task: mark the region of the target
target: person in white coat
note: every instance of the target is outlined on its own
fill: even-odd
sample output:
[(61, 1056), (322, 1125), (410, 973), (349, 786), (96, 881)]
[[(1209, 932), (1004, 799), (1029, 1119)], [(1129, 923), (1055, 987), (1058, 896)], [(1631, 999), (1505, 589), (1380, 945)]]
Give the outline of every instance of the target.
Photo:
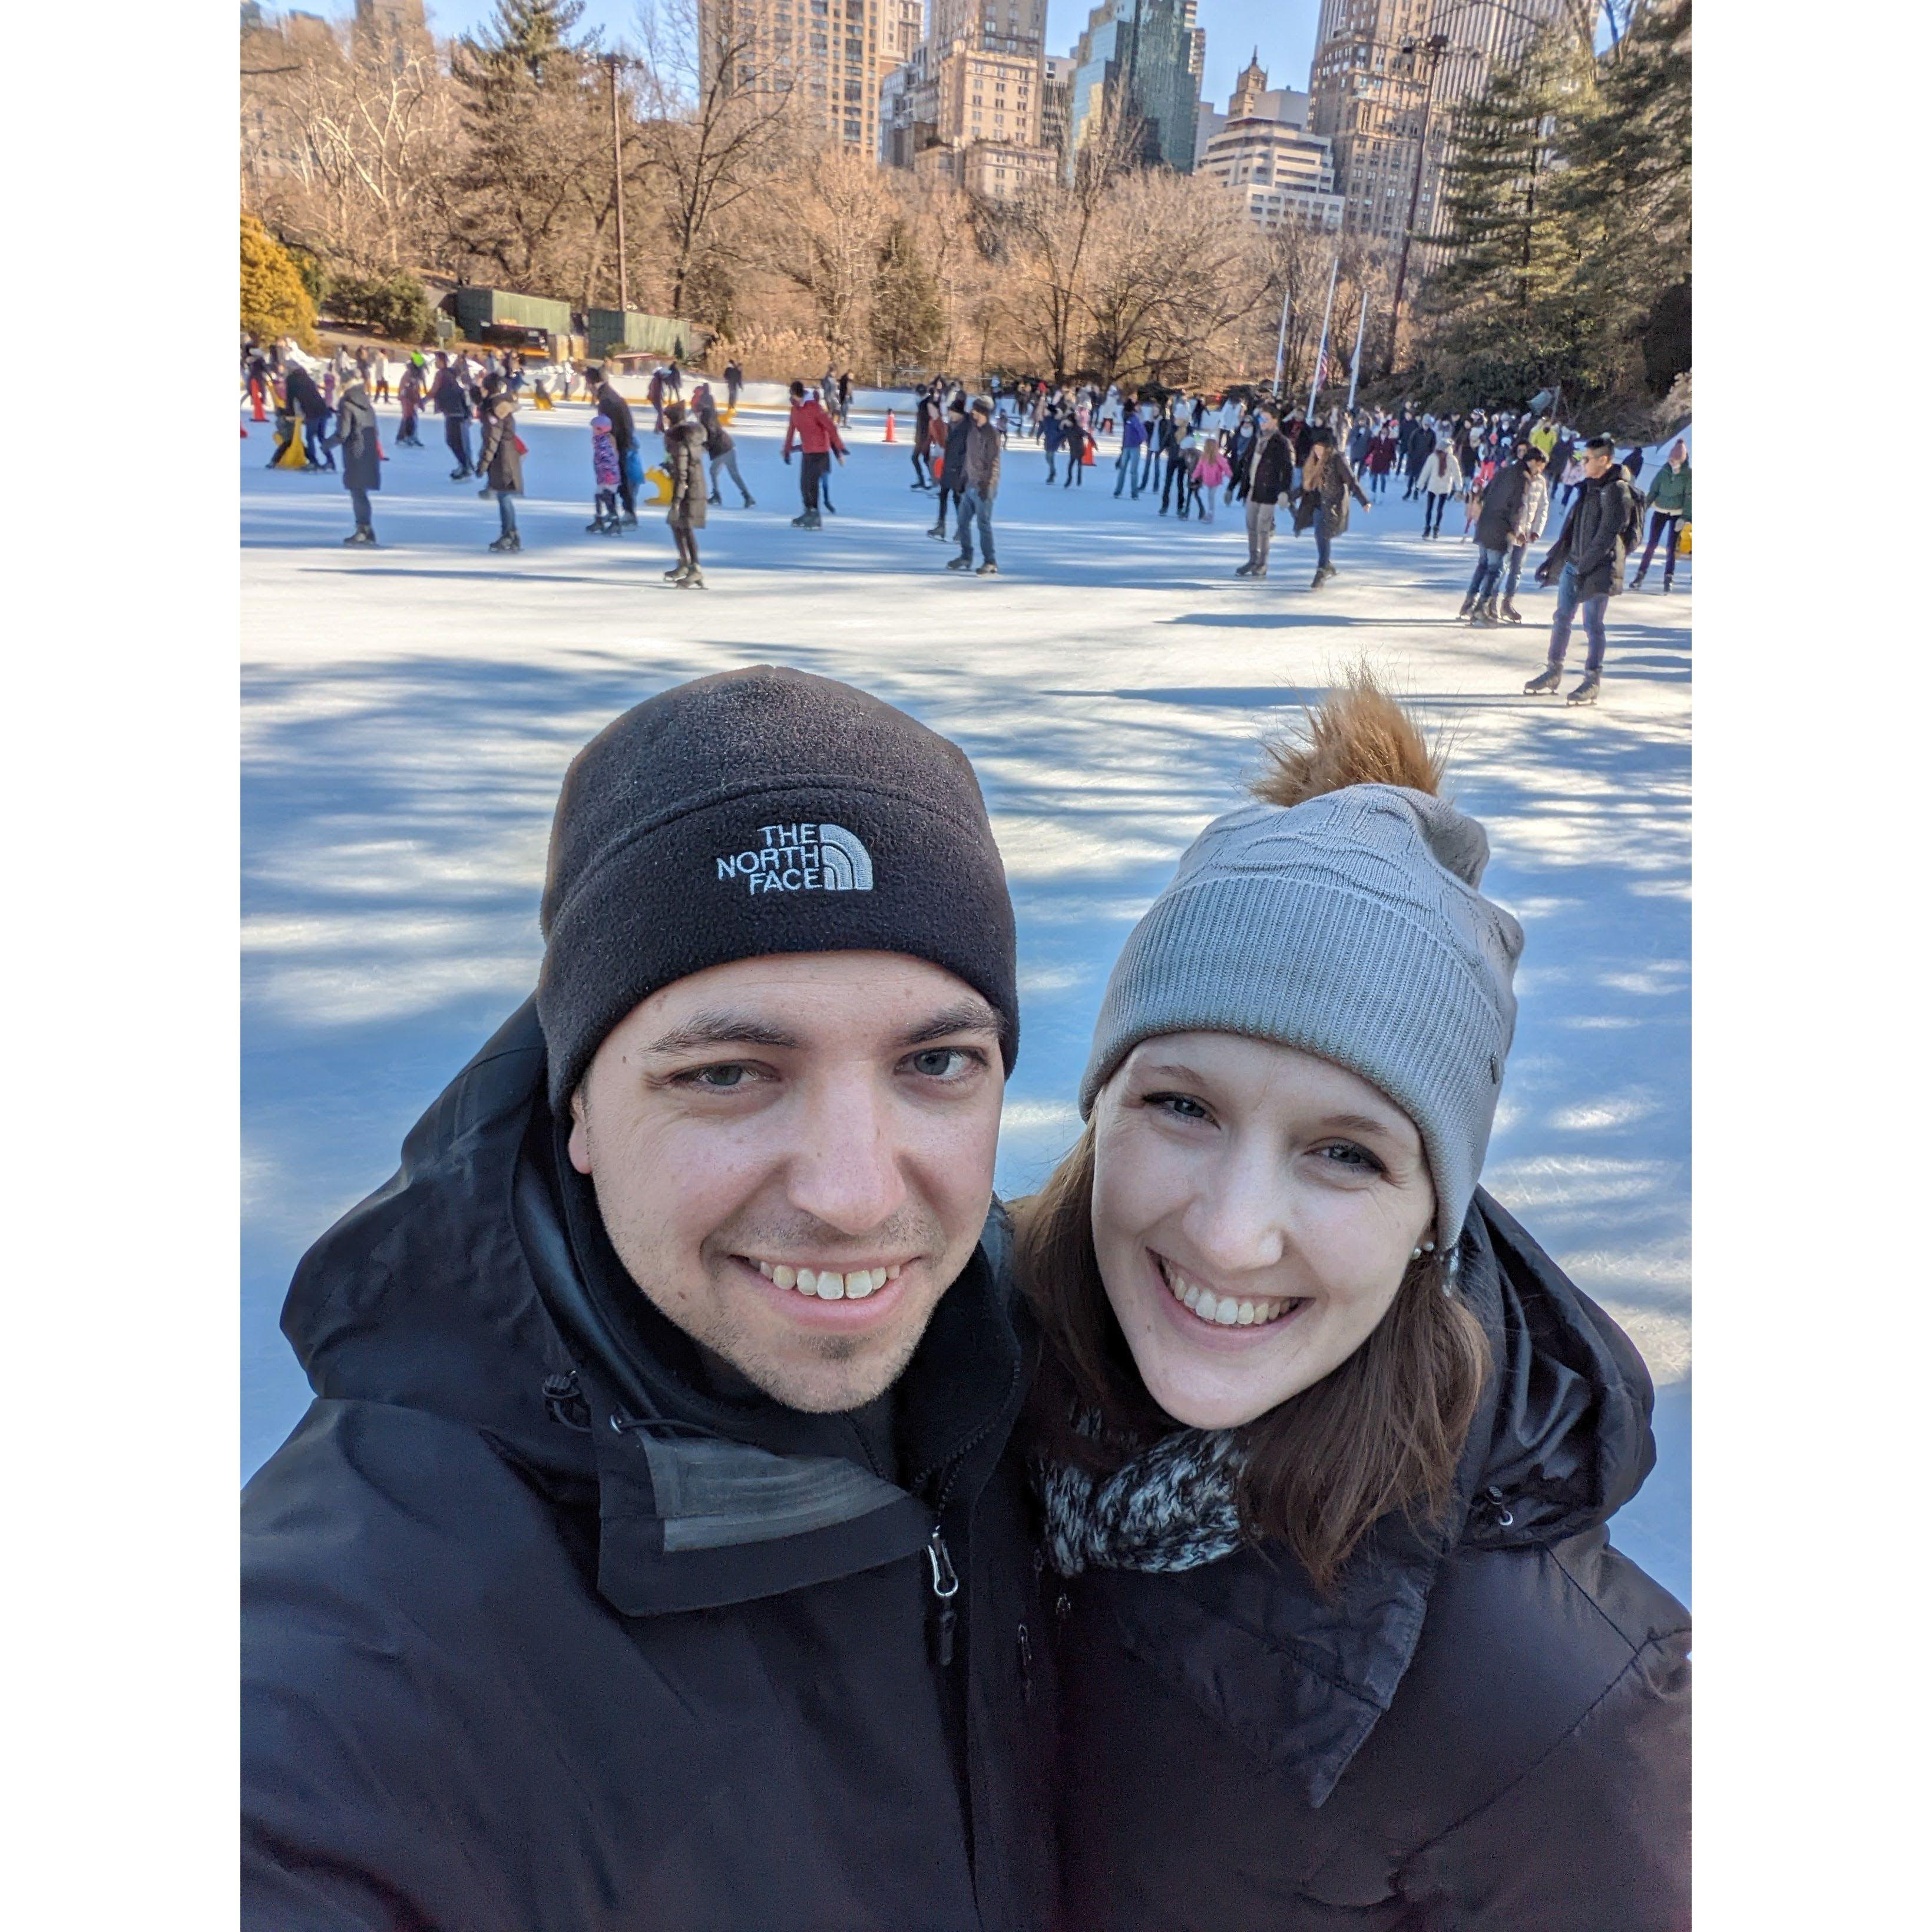
[(1446, 440), (1441, 442), (1426, 461), (1420, 485), (1426, 506), (1423, 536), (1430, 538), (1438, 535), (1446, 502), (1460, 492), (1464, 484), (1461, 467)]

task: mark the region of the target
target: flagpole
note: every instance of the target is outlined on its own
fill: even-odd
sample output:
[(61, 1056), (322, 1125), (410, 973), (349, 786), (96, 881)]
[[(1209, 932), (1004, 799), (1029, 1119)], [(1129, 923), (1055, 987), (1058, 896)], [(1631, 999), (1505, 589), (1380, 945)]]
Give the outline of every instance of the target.
[(1331, 273), (1320, 338), (1305, 419), (1311, 422), (1314, 421), (1315, 403), (1324, 368), (1329, 327), (1339, 265), (1339, 251), (1331, 263)]
[(1274, 379), (1274, 393), (1279, 400), (1283, 374), (1286, 328), (1289, 311), (1289, 287), (1285, 284), (1277, 343), (1277, 354)]
[(1358, 335), (1352, 364), (1351, 377), (1346, 411), (1352, 413), (1356, 395), (1367, 305), (1366, 290), (1361, 292), (1361, 305), (1358, 320)]

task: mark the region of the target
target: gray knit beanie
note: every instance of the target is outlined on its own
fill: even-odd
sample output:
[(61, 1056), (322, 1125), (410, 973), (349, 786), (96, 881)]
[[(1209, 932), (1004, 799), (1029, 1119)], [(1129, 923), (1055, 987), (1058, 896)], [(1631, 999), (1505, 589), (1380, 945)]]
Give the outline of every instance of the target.
[(1079, 1096), (1082, 1117), (1128, 1052), (1143, 1040), (1191, 1030), (1235, 1033), (1296, 1047), (1356, 1072), (1401, 1106), (1419, 1129), (1438, 1202), (1436, 1238), (1446, 1248), (1458, 1238), (1483, 1165), (1515, 1021), (1513, 972), (1523, 942), (1518, 922), (1478, 891), (1489, 850), (1481, 826), (1442, 799), (1402, 784), (1353, 784), (1289, 806), (1256, 802), (1214, 821), (1184, 853), (1174, 878), (1131, 933), (1107, 986)]

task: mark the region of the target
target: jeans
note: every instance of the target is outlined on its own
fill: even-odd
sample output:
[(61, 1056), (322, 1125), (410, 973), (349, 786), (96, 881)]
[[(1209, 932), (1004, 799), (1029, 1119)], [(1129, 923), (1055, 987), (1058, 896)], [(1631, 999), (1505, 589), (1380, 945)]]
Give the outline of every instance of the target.
[(1325, 530), (1322, 515), (1318, 512), (1312, 527), (1317, 552), (1318, 568), (1323, 571), (1332, 570), (1331, 553), (1331, 538)]
[(1265, 572), (1275, 524), (1276, 506), (1274, 502), (1261, 502), (1250, 496), (1246, 503), (1246, 514), (1250, 550), (1249, 562), (1256, 572)]
[(722, 475), (728, 472), (747, 504), (751, 502), (751, 496), (740, 475), (734, 448), (723, 451), (713, 458), (712, 474), (713, 494), (722, 502)]
[(1556, 607), (1548, 651), (1548, 662), (1552, 667), (1561, 669), (1567, 652), (1574, 616), (1580, 606), (1586, 632), (1587, 645), (1585, 670), (1591, 674), (1600, 672), (1606, 646), (1605, 622), (1608, 592), (1584, 598), (1579, 596), (1579, 575), (1574, 565), (1565, 565), (1558, 580)]
[(1157, 452), (1156, 445), (1151, 436), (1144, 446), (1144, 458), (1142, 466), (1139, 488), (1144, 489), (1151, 484)]
[(932, 482), (928, 463), (928, 448), (916, 443), (910, 454), (916, 482), (916, 487), (930, 488)]
[(1470, 602), (1478, 602), (1496, 594), (1508, 553), (1505, 548), (1479, 547), (1478, 559), (1470, 584), (1468, 596)]
[(1425, 518), (1423, 533), (1426, 537), (1435, 536), (1439, 532), (1443, 513), (1448, 499), (1447, 493), (1425, 492)]
[(326, 415), (305, 417), (304, 423), (305, 454), (309, 462), (320, 467), (334, 468), (334, 459), (321, 441), (327, 418)]
[(970, 563), (972, 557), (972, 531), (976, 523), (982, 560), (986, 563), (994, 562), (992, 515), (993, 500), (968, 487), (960, 497), (958, 533), (962, 556)]
[(1647, 572), (1660, 535), (1665, 538), (1664, 582), (1667, 587), (1673, 580), (1678, 550), (1678, 528), (1681, 513), (1659, 511), (1652, 512), (1648, 540), (1640, 565), (1636, 578), (1640, 581)]
[(1084, 476), (1080, 473), (1084, 468), (1082, 446), (1077, 442), (1067, 445), (1067, 472), (1063, 488), (1072, 486), (1077, 482), (1084, 485)]
[(1117, 461), (1117, 484), (1114, 494), (1118, 499), (1131, 478), (1132, 484), (1132, 497), (1137, 501), (1142, 488), (1139, 476), (1138, 448), (1124, 448)]
[(1186, 469), (1177, 450), (1167, 460), (1162, 481), (1161, 513), (1166, 514), (1172, 496), (1178, 491), (1180, 514), (1186, 514)]
[(807, 513), (816, 513), (820, 507), (820, 488), (821, 481), (827, 476), (832, 458), (829, 452), (802, 453), (800, 481), (804, 508)]
[(351, 501), (357, 530), (373, 529), (372, 516), (368, 491), (364, 488), (351, 486), (348, 491)]
[(469, 447), (468, 424), (466, 419), (452, 416), (445, 418), (446, 440), (451, 453), (456, 460), (460, 468), (466, 472), (472, 469)]
[(502, 534), (506, 536), (514, 536), (517, 531), (517, 522), (514, 506), (514, 493), (500, 490), (495, 493), (499, 507)]
[(1513, 546), (1509, 553), (1508, 573), (1503, 592), (1503, 598), (1505, 602), (1512, 601), (1520, 582), (1528, 544), (1526, 543)]

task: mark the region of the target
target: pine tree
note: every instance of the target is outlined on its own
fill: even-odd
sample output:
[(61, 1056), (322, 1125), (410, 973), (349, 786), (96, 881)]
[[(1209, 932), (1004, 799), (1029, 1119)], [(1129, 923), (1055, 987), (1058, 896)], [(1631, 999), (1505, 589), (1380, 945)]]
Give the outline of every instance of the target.
[(534, 83), (542, 84), (548, 69), (560, 62), (569, 66), (581, 57), (596, 38), (594, 32), (573, 40), (572, 32), (584, 14), (585, 0), (496, 0), (494, 15), (480, 34), (462, 36), (459, 44), (474, 70), (493, 76), (506, 76), (519, 73)]
[(1552, 380), (1573, 381), (1575, 328), (1569, 310), (1578, 254), (1557, 188), (1559, 130), (1592, 88), (1592, 61), (1576, 37), (1562, 30), (1544, 36), (1517, 66), (1498, 69), (1484, 92), (1456, 113), (1452, 158), (1443, 172), (1442, 264), (1430, 277), (1417, 304), (1445, 400), (1457, 404), (1528, 394)]
[(318, 346), (315, 333), (316, 310), (288, 253), (255, 217), (244, 212), (240, 216), (240, 326), (243, 332), (265, 343), (292, 337), (301, 347), (314, 352)]

